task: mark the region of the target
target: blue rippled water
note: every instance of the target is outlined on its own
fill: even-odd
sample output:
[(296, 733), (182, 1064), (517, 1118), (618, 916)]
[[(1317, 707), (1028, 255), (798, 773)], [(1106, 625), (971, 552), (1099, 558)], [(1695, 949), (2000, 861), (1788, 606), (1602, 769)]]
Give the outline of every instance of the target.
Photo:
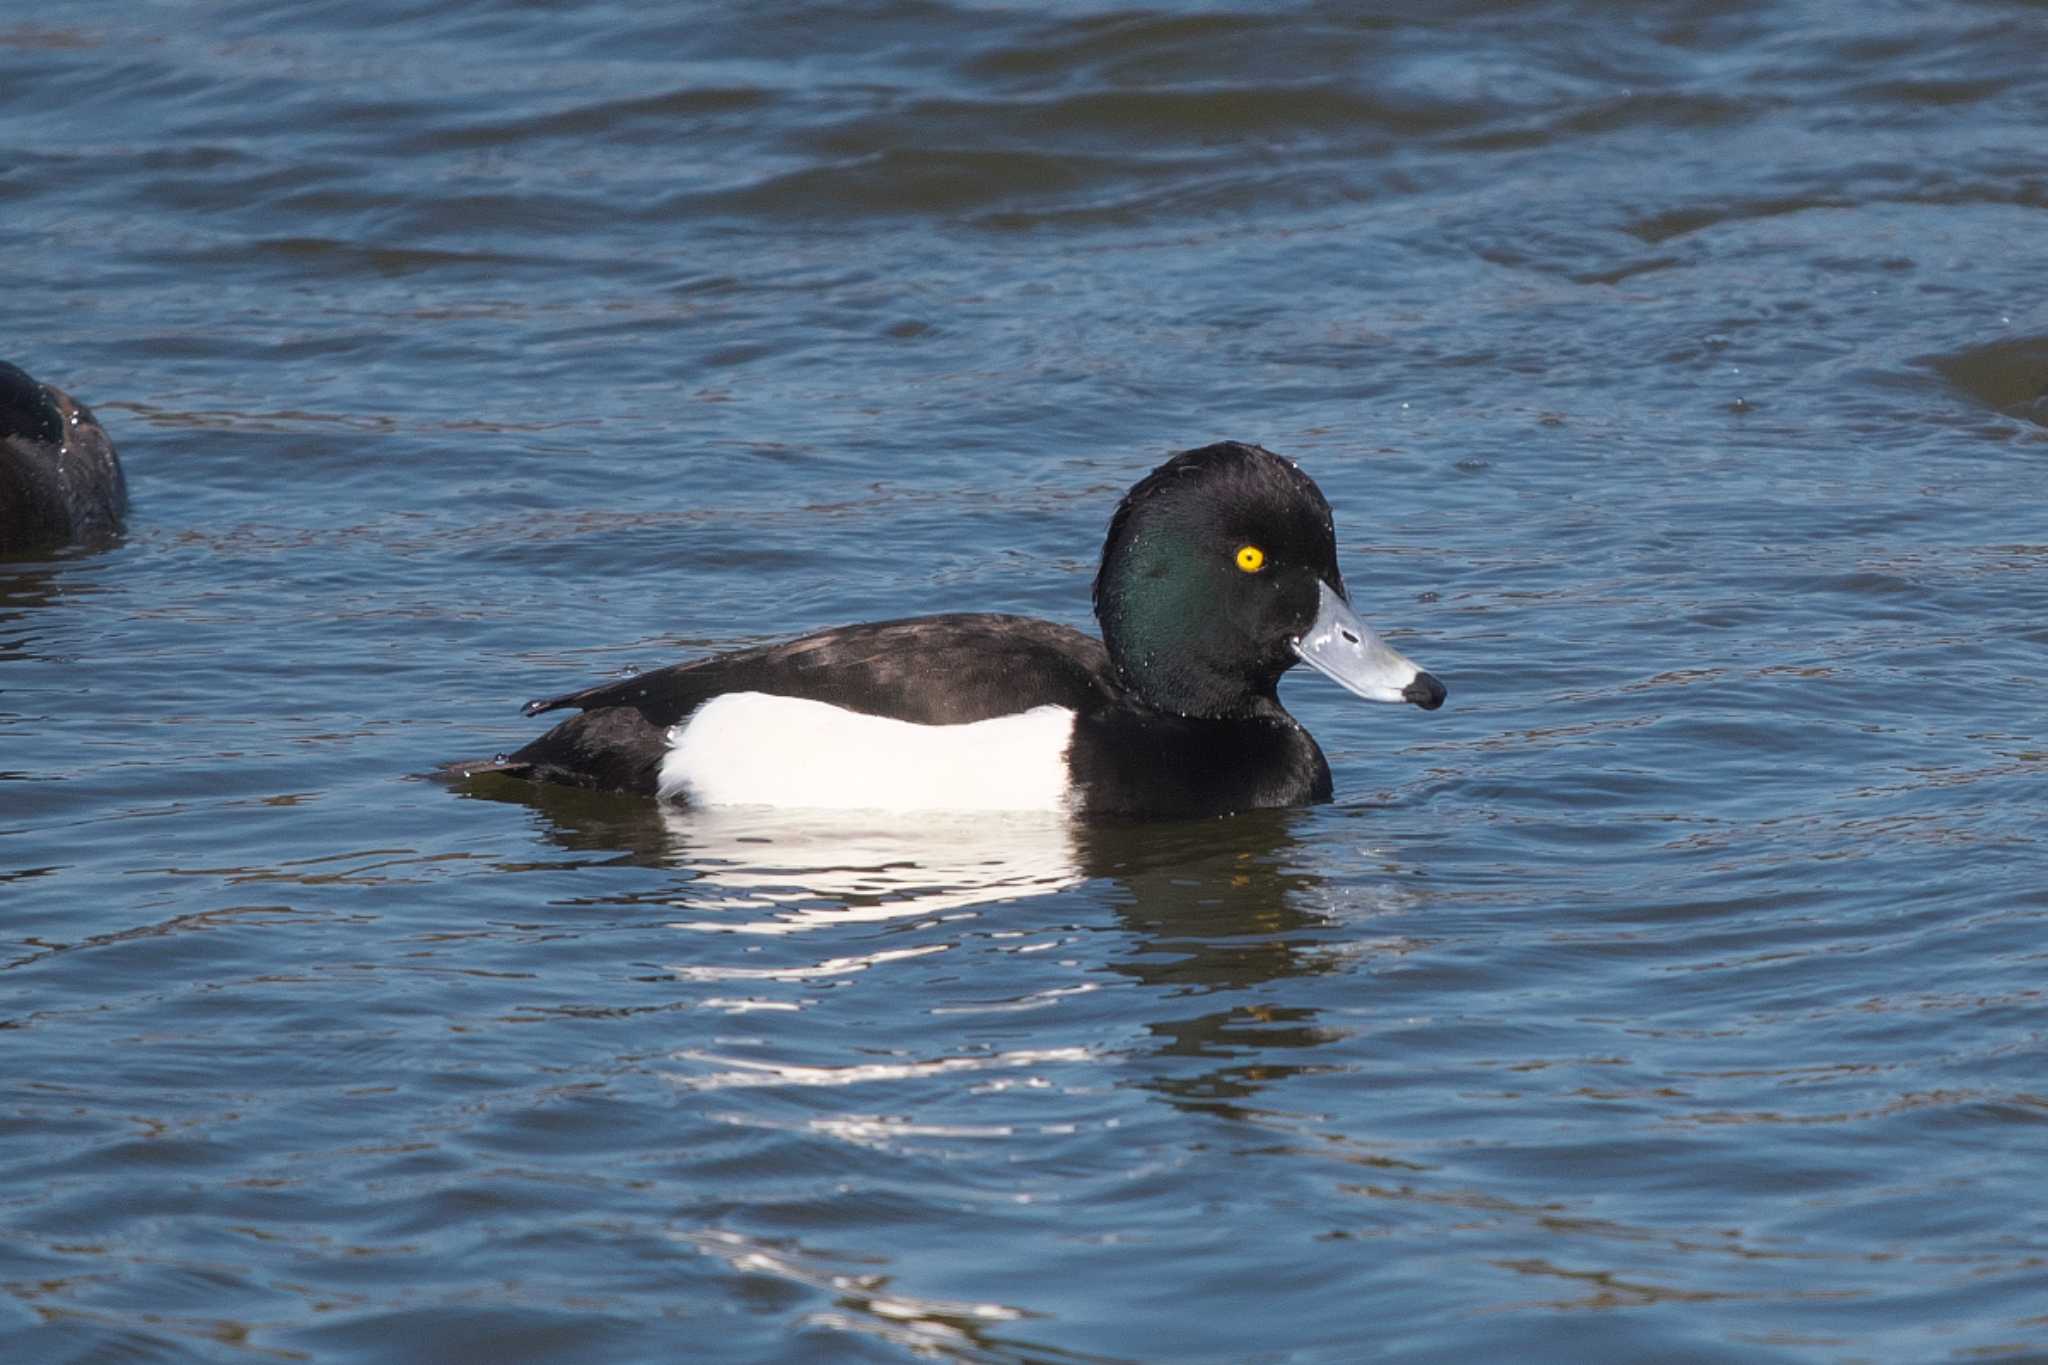
[[(915, 4), (81, 3), (0, 18), (0, 273), (9, 359), (93, 405), (125, 456), (135, 511), (121, 542), (0, 568), (0, 1360), (739, 1361), (1967, 1360), (2048, 1356), (2044, 646), (2048, 646), (2047, 10), (2030, 3), (1300, 6)], [(1102, 528), (1120, 490), (1170, 451), (1227, 437), (1297, 456), (1334, 502), (1348, 581), (1366, 615), (1451, 687), (1444, 711), (1362, 707), (1314, 677), (1285, 692), (1332, 758), (1338, 801), (1318, 809), (1140, 829), (682, 814), (631, 800), (423, 781), (437, 763), (522, 743), (521, 701), (699, 651), (924, 610), (1013, 609), (1082, 625)]]

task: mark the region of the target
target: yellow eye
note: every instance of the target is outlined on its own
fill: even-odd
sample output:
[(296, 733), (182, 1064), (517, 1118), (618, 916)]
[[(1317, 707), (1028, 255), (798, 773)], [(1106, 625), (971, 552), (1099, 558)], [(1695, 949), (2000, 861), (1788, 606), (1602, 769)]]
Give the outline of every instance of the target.
[(1247, 544), (1237, 550), (1235, 560), (1237, 567), (1245, 573), (1255, 573), (1261, 570), (1265, 562), (1265, 555), (1262, 549), (1255, 545)]

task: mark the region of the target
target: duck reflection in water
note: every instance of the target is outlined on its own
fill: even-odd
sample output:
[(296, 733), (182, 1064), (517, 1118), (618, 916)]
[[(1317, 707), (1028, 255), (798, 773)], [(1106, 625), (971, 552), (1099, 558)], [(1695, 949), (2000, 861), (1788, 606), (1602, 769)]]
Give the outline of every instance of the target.
[[(765, 954), (743, 966), (688, 959), (669, 968), (683, 980), (801, 981), (871, 969), (902, 970), (900, 959), (950, 952), (965, 938), (964, 928), (1044, 931), (1050, 914), (1070, 925), (1079, 905), (1107, 911), (1121, 933), (1101, 964), (1079, 968), (1083, 979), (1107, 971), (1141, 986), (1150, 1000), (1143, 1023), (1160, 1064), (1139, 1083), (1176, 1105), (1239, 1117), (1249, 1097), (1267, 1084), (1307, 1068), (1281, 1059), (1315, 1049), (1338, 1037), (1313, 1008), (1288, 1004), (1286, 982), (1353, 969), (1361, 954), (1411, 951), (1413, 942), (1360, 934), (1362, 921), (1412, 898), (1400, 865), (1377, 853), (1367, 874), (1334, 885), (1309, 869), (1328, 858), (1327, 837), (1312, 854), (1297, 831), (1313, 817), (1298, 811), (1257, 812), (1225, 821), (1085, 825), (1047, 815), (905, 819), (872, 814), (681, 810), (624, 796), (536, 784), (478, 783), (471, 798), (522, 804), (536, 812), (540, 836), (565, 851), (679, 874), (659, 889), (619, 893), (617, 906), (638, 916), (657, 906), (682, 931), (762, 939), (819, 933), (834, 946), (822, 962), (811, 952)], [(922, 922), (947, 925), (940, 938), (908, 931)]]

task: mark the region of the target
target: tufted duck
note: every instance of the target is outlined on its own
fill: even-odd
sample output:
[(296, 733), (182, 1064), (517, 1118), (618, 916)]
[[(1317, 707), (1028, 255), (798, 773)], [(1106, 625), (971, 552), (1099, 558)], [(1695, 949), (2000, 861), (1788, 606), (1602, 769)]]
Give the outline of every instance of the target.
[(1054, 809), (1085, 817), (1185, 817), (1329, 801), (1332, 773), (1315, 740), (1280, 706), (1277, 681), (1302, 661), (1364, 699), (1438, 708), (1446, 696), (1442, 683), (1390, 647), (1352, 612), (1339, 569), (1331, 510), (1316, 484), (1292, 462), (1256, 445), (1225, 441), (1178, 454), (1133, 486), (1113, 514), (1092, 596), (1103, 640), (1043, 620), (1000, 614), (955, 614), (859, 624), (659, 669), (526, 705), (529, 716), (569, 707), (579, 712), (511, 755), (454, 768), (658, 796), (686, 804), (935, 810)]

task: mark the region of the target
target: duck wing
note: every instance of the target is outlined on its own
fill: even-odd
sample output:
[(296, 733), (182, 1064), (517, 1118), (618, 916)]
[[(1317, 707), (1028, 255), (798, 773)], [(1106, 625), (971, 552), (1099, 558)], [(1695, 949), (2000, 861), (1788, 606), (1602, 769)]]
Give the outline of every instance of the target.
[(655, 726), (675, 725), (711, 697), (730, 692), (758, 692), (820, 701), (862, 713), (926, 724), (957, 724), (1003, 716), (1048, 703), (1079, 710), (1113, 700), (1119, 693), (1106, 652), (1100, 641), (1069, 628), (1034, 618), (996, 614), (953, 614), (847, 626), (787, 641), (686, 662), (527, 704), (525, 714), (535, 715), (558, 709), (632, 708)]
[(958, 724), (998, 717), (1049, 704), (1085, 711), (1114, 701), (1121, 692), (1102, 642), (1067, 627), (1034, 618), (997, 614), (953, 614), (847, 626), (779, 643), (689, 661), (526, 704), (528, 716), (569, 708), (579, 712), (510, 755), (484, 763), (453, 765), (462, 774), (492, 772), (577, 786), (653, 794), (668, 746), (667, 731), (712, 697), (733, 692), (758, 692), (824, 702), (861, 713), (932, 725)]

